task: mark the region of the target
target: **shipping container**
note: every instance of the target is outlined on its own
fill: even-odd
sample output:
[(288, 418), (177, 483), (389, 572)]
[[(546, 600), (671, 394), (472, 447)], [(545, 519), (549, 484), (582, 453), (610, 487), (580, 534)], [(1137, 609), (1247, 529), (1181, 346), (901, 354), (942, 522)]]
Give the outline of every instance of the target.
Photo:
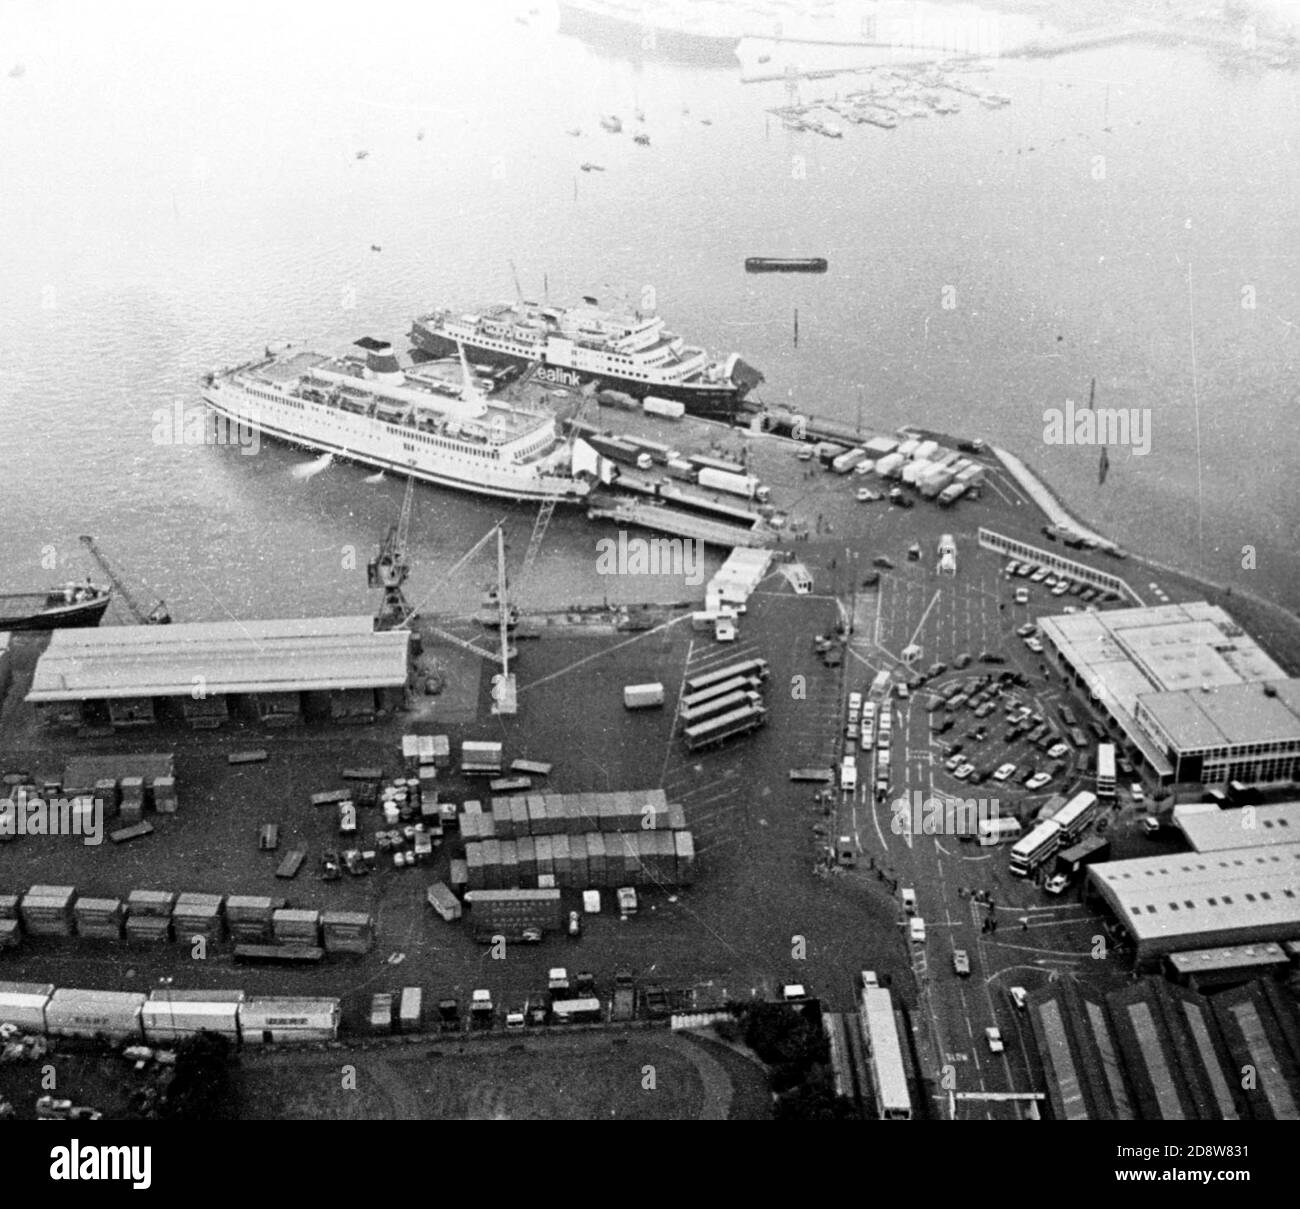
[(930, 462), (922, 462), (910, 461), (903, 464), (900, 471), (900, 478), (904, 484), (915, 485), (918, 479), (930, 466)]
[(931, 440), (922, 440), (910, 455), (914, 461), (933, 461), (939, 449), (938, 442)]
[(898, 478), (902, 468), (906, 464), (906, 460), (899, 452), (885, 456), (876, 462), (875, 472), (878, 476), (884, 478)]
[(662, 706), (664, 702), (664, 685), (658, 682), (624, 686), (623, 692), (625, 708), (630, 709), (638, 709)]
[(422, 1002), (422, 989), (414, 986), (408, 986), (402, 989), (399, 1004), (399, 1027), (402, 1032), (418, 1032), (421, 1028), (423, 1023)]
[(938, 495), (938, 503), (942, 506), (949, 506), (956, 502), (967, 490), (966, 485), (957, 481), (945, 487)]
[(848, 473), (867, 458), (866, 450), (862, 448), (854, 448), (836, 457), (831, 464), (832, 470), (837, 473), (844, 474)]
[(671, 419), (680, 419), (685, 413), (685, 405), (678, 401), (664, 399), (653, 396), (646, 396), (642, 405), (647, 413)]
[(502, 770), (502, 744), (498, 742), (466, 740), (462, 744), (462, 772), (466, 775), (492, 775), (499, 776)]
[(237, 990), (178, 991), (159, 990), (151, 993), (142, 1008), (141, 1019), (145, 1040), (153, 1044), (172, 1044), (203, 1031), (218, 1033), (236, 1042), (239, 1036), (238, 1013), (245, 994)]
[(462, 914), (462, 905), (448, 887), (442, 882), (435, 882), (428, 887), (426, 893), (426, 899), (430, 906), (446, 921), (451, 922), (460, 918)]

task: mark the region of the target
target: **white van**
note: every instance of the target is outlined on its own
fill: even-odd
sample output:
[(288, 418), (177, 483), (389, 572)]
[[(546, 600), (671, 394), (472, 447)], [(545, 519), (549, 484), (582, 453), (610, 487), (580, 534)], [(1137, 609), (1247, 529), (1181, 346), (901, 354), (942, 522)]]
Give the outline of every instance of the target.
[(919, 944), (924, 944), (926, 939), (925, 922), (921, 917), (914, 916), (909, 921), (909, 936), (912, 941)]
[(846, 756), (841, 764), (840, 775), (840, 787), (843, 792), (853, 792), (856, 788), (856, 765), (852, 757)]

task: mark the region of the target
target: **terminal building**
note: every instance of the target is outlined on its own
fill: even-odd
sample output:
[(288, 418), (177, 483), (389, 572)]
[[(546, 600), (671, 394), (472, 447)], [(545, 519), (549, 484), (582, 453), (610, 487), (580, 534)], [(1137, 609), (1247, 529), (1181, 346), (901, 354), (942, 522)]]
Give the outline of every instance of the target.
[(1300, 680), (1290, 678), (1222, 608), (1201, 602), (1044, 617), (1039, 623), (1047, 656), (1061, 673), (1104, 709), (1161, 783), (1279, 783), (1300, 780)]
[(246, 621), (56, 630), (37, 663), (27, 701), (33, 703), (40, 718), (50, 725), (132, 728), (167, 721), (183, 721), (197, 728), (213, 728), (238, 715), (271, 725), (291, 724), (304, 716), (361, 723), (405, 704), (411, 635), (406, 630), (376, 631), (371, 616)]

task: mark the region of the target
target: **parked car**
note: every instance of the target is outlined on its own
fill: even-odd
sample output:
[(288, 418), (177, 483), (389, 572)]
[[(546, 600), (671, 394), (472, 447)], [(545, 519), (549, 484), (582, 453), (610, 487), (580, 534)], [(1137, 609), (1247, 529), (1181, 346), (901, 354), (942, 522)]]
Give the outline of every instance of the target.
[(968, 653), (963, 652), (954, 659), (954, 667), (958, 669), (965, 669), (972, 661), (971, 657)]
[(1041, 788), (1049, 783), (1051, 779), (1051, 774), (1044, 772), (1036, 772), (1026, 783), (1026, 788), (1032, 791)]
[(568, 914), (568, 925), (567, 929), (569, 937), (577, 937), (581, 935), (582, 926), (580, 913), (575, 910), (571, 910)]
[(974, 766), (968, 763), (962, 763), (953, 771), (953, 776), (959, 780), (967, 780), (975, 770)]
[(1003, 782), (1007, 780), (1014, 774), (1017, 766), (1013, 763), (1004, 763), (996, 769), (992, 777), (999, 782)]
[(1005, 657), (998, 653), (990, 651), (980, 652), (979, 661), (986, 664), (1005, 664)]
[(882, 498), (880, 494), (864, 487), (857, 490), (856, 497), (859, 502), (872, 502), (877, 501)]
[(1030, 599), (1028, 590), (1019, 587), (1014, 594), (1014, 603), (1018, 605), (1027, 605)]
[(1039, 654), (1043, 653), (1043, 647), (1041, 641), (1035, 637), (1025, 638), (1025, 644), (1028, 649), (1035, 654)]
[(1162, 828), (1159, 819), (1154, 816), (1148, 815), (1143, 820), (1142, 826), (1145, 834), (1150, 835), (1154, 835), (1159, 834)]
[(959, 755), (954, 755), (945, 762), (945, 768), (950, 772), (954, 772), (965, 763), (964, 759)]
[(1143, 787), (1138, 783), (1133, 783), (1130, 787), (1130, 791), (1132, 798), (1135, 802), (1140, 802), (1144, 801), (1144, 796)]
[(1058, 895), (1064, 892), (1068, 885), (1069, 879), (1067, 875), (1063, 873), (1058, 873), (1047, 879), (1044, 885), (1046, 893), (1054, 895)]
[(925, 943), (926, 937), (926, 932), (924, 919), (917, 916), (913, 916), (908, 920), (909, 930), (909, 937), (915, 943), (921, 944)]
[(968, 977), (970, 974), (970, 963), (967, 951), (960, 949), (953, 950), (953, 964), (954, 972), (959, 976)]
[(1034, 635), (1037, 628), (1034, 623), (1026, 623), (1018, 627), (1016, 633), (1023, 638), (1026, 638)]
[(873, 565), (882, 569), (894, 569), (895, 565), (893, 561), (886, 556), (874, 556), (872, 560)]
[(1025, 988), (1020, 986), (1013, 986), (1009, 988), (1009, 994), (1015, 1007), (1020, 1010), (1024, 1010), (1027, 1004), (1027, 1000), (1028, 994)]
[(994, 1053), (1000, 1053), (1004, 1051), (1004, 1044), (1001, 1036), (1000, 1031), (997, 1027), (986, 1027), (985, 1034), (990, 1051)]
[(1068, 593), (1069, 589), (1069, 584), (1065, 582), (1061, 582), (1051, 589), (1051, 595), (1055, 597), (1059, 597)]
[(1031, 574), (1029, 578), (1032, 583), (1043, 583), (1047, 578), (1049, 573), (1046, 568), (1040, 567)]

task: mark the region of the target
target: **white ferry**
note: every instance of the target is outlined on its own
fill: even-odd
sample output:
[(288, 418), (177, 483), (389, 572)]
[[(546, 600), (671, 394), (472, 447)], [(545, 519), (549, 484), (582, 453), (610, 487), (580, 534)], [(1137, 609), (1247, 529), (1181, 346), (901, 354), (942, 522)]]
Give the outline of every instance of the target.
[(246, 426), (272, 438), (459, 490), (514, 499), (583, 503), (590, 491), (589, 483), (571, 473), (571, 445), (560, 434), (553, 414), (541, 408), (484, 396), (472, 382), (462, 353), (463, 384), (459, 389), (439, 376), (434, 366), (401, 367), (389, 343), (366, 338), (356, 343), (365, 352), (330, 356), (284, 344), (268, 346), (263, 359), (206, 375), (202, 398), (231, 424)]

